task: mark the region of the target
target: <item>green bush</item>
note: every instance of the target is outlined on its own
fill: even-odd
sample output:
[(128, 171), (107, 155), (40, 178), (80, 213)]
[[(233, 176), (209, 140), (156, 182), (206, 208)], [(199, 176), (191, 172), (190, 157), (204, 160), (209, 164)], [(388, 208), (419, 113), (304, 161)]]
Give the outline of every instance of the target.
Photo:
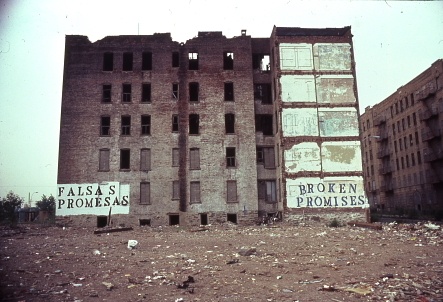
[(339, 221), (335, 218), (331, 220), (328, 225), (330, 227), (340, 227), (341, 225)]
[(16, 226), (18, 222), (18, 210), (24, 202), (22, 198), (16, 194), (14, 194), (11, 190), (7, 195), (7, 196), (1, 199), (0, 202), (0, 221), (3, 223), (8, 223), (12, 226)]

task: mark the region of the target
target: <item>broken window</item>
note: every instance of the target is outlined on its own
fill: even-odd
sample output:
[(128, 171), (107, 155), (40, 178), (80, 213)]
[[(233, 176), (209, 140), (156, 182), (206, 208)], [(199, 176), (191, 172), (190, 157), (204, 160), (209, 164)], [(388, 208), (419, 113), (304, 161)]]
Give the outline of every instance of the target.
[(276, 186), (276, 181), (274, 180), (259, 180), (258, 183), (258, 198), (265, 201), (270, 203), (274, 203), (277, 201)]
[(112, 86), (109, 84), (104, 84), (102, 87), (102, 102), (108, 103), (111, 102), (111, 96)]
[(140, 204), (151, 204), (150, 195), (150, 183), (148, 182), (141, 182), (140, 185)]
[(257, 147), (257, 163), (259, 164), (263, 164), (264, 168), (268, 168), (270, 169), (275, 168), (275, 156), (274, 147)]
[(179, 52), (172, 52), (172, 67), (179, 67), (180, 57)]
[(172, 118), (172, 132), (178, 132), (179, 130), (179, 116), (177, 115), (173, 115)]
[(140, 156), (140, 170), (143, 171), (150, 171), (151, 169), (151, 150), (149, 149), (141, 149)]
[(224, 83), (224, 100), (227, 101), (234, 101), (234, 87), (232, 82), (226, 82), (228, 83)]
[(227, 202), (237, 202), (237, 182), (234, 180), (228, 180), (227, 183)]
[(189, 157), (190, 159), (190, 170), (196, 170), (200, 169), (200, 153), (198, 148), (191, 148)]
[(189, 117), (189, 134), (199, 134), (199, 115), (197, 114), (190, 114)]
[(172, 182), (172, 199), (174, 200), (178, 200), (180, 198), (179, 195), (179, 188), (180, 190), (179, 183), (179, 182), (180, 181), (176, 180)]
[(190, 84), (189, 82), (189, 101), (192, 102), (198, 102), (199, 100), (199, 83), (195, 82), (191, 82)]
[(227, 221), (232, 223), (237, 224), (237, 214), (227, 214)]
[(131, 102), (131, 93), (132, 89), (131, 84), (123, 84), (122, 87), (122, 102)]
[(126, 115), (121, 117), (121, 135), (130, 135), (131, 133), (131, 116), (128, 116)]
[(110, 150), (108, 149), (100, 149), (99, 152), (99, 171), (109, 171), (110, 169), (109, 165), (110, 161)]
[(142, 70), (152, 70), (152, 52), (143, 52), (142, 55)]
[(123, 54), (123, 65), (122, 70), (125, 71), (132, 71), (133, 69), (133, 53), (131, 52), (126, 52), (124, 53)]
[(179, 166), (179, 149), (177, 148), (173, 148), (172, 151), (172, 166), (174, 167)]
[(225, 130), (226, 134), (234, 134), (235, 132), (235, 115), (231, 113), (227, 113), (229, 114), (225, 114)]
[(103, 71), (113, 71), (113, 53), (107, 52), (103, 54)]
[(199, 203), (201, 202), (200, 197), (200, 182), (198, 181), (194, 181), (190, 182), (190, 203)]
[(173, 83), (172, 86), (172, 98), (176, 100), (179, 98), (179, 84), (177, 83)]
[(272, 103), (271, 84), (255, 84), (254, 87), (254, 100), (257, 100), (262, 102), (262, 104), (270, 104)]
[(266, 71), (270, 71), (270, 55), (268, 54), (253, 54), (253, 69), (255, 70)]
[(189, 70), (198, 70), (199, 68), (198, 53), (196, 52), (191, 52), (188, 54), (189, 66)]
[(226, 166), (229, 167), (234, 167), (236, 166), (235, 151), (235, 147), (227, 147), (226, 150)]
[(110, 116), (103, 116), (101, 117), (100, 128), (100, 135), (103, 136), (109, 136), (110, 134), (110, 123), (111, 121)]
[(151, 126), (151, 116), (149, 115), (142, 115), (141, 118), (141, 134), (144, 135), (149, 135), (152, 133), (150, 132)]
[(264, 136), (265, 135), (273, 135), (273, 119), (272, 115), (266, 114), (257, 114), (255, 117), (255, 122), (256, 132), (262, 132)]
[(142, 97), (141, 101), (144, 103), (152, 102), (151, 101), (151, 84), (149, 83), (143, 83), (142, 86)]
[(224, 52), (223, 55), (223, 64), (224, 70), (232, 70), (234, 66), (234, 53), (232, 52)]
[(123, 170), (129, 170), (130, 168), (130, 149), (121, 149), (120, 152), (120, 169)]

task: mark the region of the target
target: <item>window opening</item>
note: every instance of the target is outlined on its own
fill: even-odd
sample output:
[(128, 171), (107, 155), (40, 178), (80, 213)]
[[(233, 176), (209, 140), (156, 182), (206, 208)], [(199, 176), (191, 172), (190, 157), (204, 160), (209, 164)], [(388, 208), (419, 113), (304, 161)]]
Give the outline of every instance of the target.
[(131, 89), (131, 84), (123, 84), (122, 89), (122, 102), (131, 102), (131, 93), (132, 87)]
[(274, 203), (277, 201), (276, 186), (276, 181), (274, 180), (261, 180), (259, 181), (258, 182), (258, 198), (270, 203)]
[(179, 182), (180, 181), (176, 180), (172, 182), (172, 199), (174, 200), (178, 200), (180, 198), (179, 195), (180, 186), (179, 188)]
[(142, 86), (142, 102), (146, 103), (151, 102), (151, 84), (149, 83), (143, 83)]
[(266, 114), (259, 114), (255, 116), (255, 122), (256, 132), (262, 132), (264, 136), (265, 135), (273, 135), (273, 121), (272, 115)]
[(190, 203), (199, 203), (201, 202), (200, 197), (200, 182), (196, 181), (192, 181), (194, 182), (190, 182)]
[(169, 214), (169, 225), (171, 226), (175, 225), (179, 225), (180, 223), (180, 218), (179, 220), (180, 216), (177, 214)]
[(191, 148), (190, 151), (190, 170), (196, 170), (200, 169), (200, 153), (198, 148)]
[(107, 52), (103, 54), (103, 71), (113, 71), (113, 53)]
[(271, 85), (269, 84), (255, 84), (254, 87), (254, 99), (262, 102), (262, 104), (271, 104), (272, 102)]
[(131, 116), (122, 116), (121, 119), (121, 135), (130, 135), (131, 131)]
[(123, 170), (129, 170), (130, 168), (130, 149), (121, 149), (120, 152), (120, 169)]
[(263, 164), (265, 168), (269, 169), (270, 168), (275, 168), (275, 156), (274, 147), (257, 147), (257, 163), (259, 164)]
[(142, 115), (141, 118), (141, 134), (144, 135), (149, 135), (151, 134), (150, 130), (151, 126), (151, 116), (149, 115)]
[(180, 59), (179, 61), (180, 55), (179, 57), (179, 52), (172, 52), (172, 67), (179, 67)]
[(141, 182), (140, 185), (140, 204), (151, 204), (150, 199), (150, 183), (148, 182)]
[(227, 82), (229, 83), (224, 83), (224, 100), (227, 101), (234, 101), (234, 86), (232, 82)]
[(196, 52), (191, 52), (188, 54), (189, 64), (189, 70), (198, 70), (199, 68), (198, 53)]
[(99, 152), (99, 171), (109, 171), (110, 154), (110, 150), (108, 149), (100, 149)]
[(151, 150), (149, 149), (141, 149), (140, 156), (140, 170), (143, 171), (150, 171), (151, 169)]
[(142, 55), (142, 70), (152, 70), (152, 52), (143, 52)]
[(225, 130), (226, 134), (234, 134), (235, 132), (235, 115), (231, 113), (227, 113), (229, 114), (225, 114)]
[(190, 114), (189, 117), (189, 134), (199, 134), (199, 115), (197, 114)]
[(268, 54), (253, 54), (253, 69), (255, 70), (266, 71), (270, 71), (270, 55)]
[(194, 82), (190, 82), (192, 83), (189, 83), (189, 101), (192, 102), (198, 102), (199, 100), (199, 83)]
[(172, 118), (172, 132), (178, 132), (179, 130), (179, 116), (177, 115), (173, 115)]
[(111, 96), (112, 86), (109, 84), (105, 84), (104, 86), (103, 84), (102, 95), (102, 102), (108, 103), (111, 102)]
[(236, 166), (235, 153), (235, 147), (227, 147), (226, 150), (226, 166), (229, 167), (234, 167)]
[(151, 220), (149, 219), (139, 219), (139, 225), (142, 226), (151, 226)]
[(200, 216), (200, 225), (208, 225), (208, 214), (204, 213), (201, 213)]
[(131, 52), (126, 52), (124, 53), (123, 54), (123, 71), (132, 71), (133, 69), (133, 53)]
[(227, 202), (237, 202), (237, 182), (234, 180), (228, 180), (227, 183)]
[(178, 99), (179, 97), (179, 84), (177, 83), (173, 83), (172, 86), (172, 98), (174, 99)]
[(110, 134), (110, 117), (108, 116), (103, 116), (101, 117), (100, 134), (102, 136), (109, 136)]
[(172, 166), (174, 167), (179, 166), (179, 149), (177, 148), (173, 148), (172, 151)]
[(237, 214), (227, 214), (227, 221), (232, 223), (237, 224)]
[(232, 52), (224, 52), (223, 57), (223, 62), (224, 70), (231, 70), (233, 69), (234, 61), (234, 53)]

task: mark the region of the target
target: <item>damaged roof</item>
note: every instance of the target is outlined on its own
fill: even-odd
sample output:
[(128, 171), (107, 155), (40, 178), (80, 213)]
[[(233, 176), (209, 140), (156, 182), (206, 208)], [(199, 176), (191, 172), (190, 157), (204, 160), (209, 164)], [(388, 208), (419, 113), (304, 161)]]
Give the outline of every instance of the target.
[(311, 28), (289, 27), (275, 27), (274, 29), (276, 36), (344, 36), (350, 31), (351, 27), (347, 26), (342, 28)]

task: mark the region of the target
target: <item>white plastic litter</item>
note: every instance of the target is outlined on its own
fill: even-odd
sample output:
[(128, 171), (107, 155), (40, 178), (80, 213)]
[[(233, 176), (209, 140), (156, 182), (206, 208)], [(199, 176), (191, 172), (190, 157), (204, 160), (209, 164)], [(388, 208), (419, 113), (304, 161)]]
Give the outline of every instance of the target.
[(128, 249), (135, 249), (138, 244), (138, 241), (136, 240), (128, 240)]

